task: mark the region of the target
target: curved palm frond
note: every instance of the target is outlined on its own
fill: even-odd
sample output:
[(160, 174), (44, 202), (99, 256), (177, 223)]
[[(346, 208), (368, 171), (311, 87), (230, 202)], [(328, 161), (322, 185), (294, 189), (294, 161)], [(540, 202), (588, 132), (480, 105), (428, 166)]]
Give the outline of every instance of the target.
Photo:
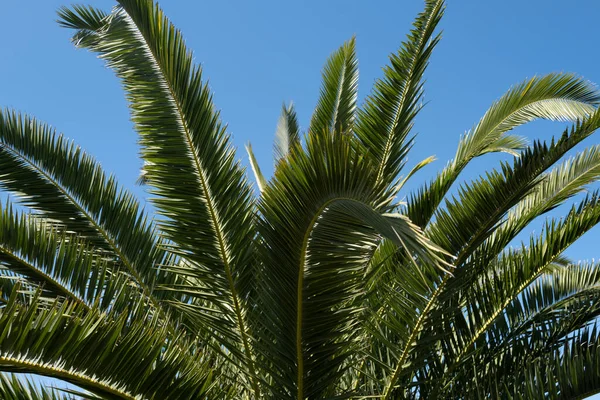
[(184, 399), (194, 399), (207, 394), (214, 388), (216, 397), (221, 389), (211, 387), (211, 375), (208, 367), (209, 359), (182, 338), (172, 338), (167, 342), (168, 328), (157, 318), (130, 319), (125, 315), (120, 316), (104, 315), (94, 312), (86, 312), (81, 307), (64, 302), (57, 302), (49, 307), (39, 307), (37, 300), (28, 305), (19, 305), (15, 300), (17, 293), (13, 293), (10, 300), (0, 312), (0, 370), (8, 372), (22, 372), (52, 376), (71, 383), (100, 396), (123, 399), (135, 399), (141, 396), (149, 398), (165, 398), (169, 396)]
[(487, 153), (499, 151), (513, 153), (524, 147), (524, 141), (515, 137), (507, 136), (507, 132), (523, 124), (539, 118), (561, 121), (585, 119), (595, 112), (595, 108), (600, 102), (600, 92), (589, 82), (570, 74), (551, 74), (541, 77), (535, 77), (511, 89), (492, 105), (476, 126), (461, 139), (454, 159), (427, 185), (409, 196), (408, 207), (408, 216), (421, 227), (427, 225), (438, 207), (462, 171), (472, 159)]
[[(487, 336), (495, 333), (489, 331), (499, 319), (503, 319), (506, 308), (544, 272), (547, 267), (581, 236), (600, 222), (600, 204), (598, 200), (598, 193), (594, 193), (572, 209), (565, 219), (560, 221), (552, 220), (546, 224), (545, 231), (538, 240), (532, 239), (529, 246), (518, 251), (511, 250), (496, 263), (492, 264), (493, 269), (484, 274), (480, 275), (480, 279), (468, 288), (463, 295), (464, 305), (459, 313), (453, 304), (455, 312), (453, 318), (463, 319), (463, 323), (456, 323), (452, 335), (444, 346), (445, 366), (451, 370), (470, 356), (471, 352), (476, 351), (494, 339)], [(442, 315), (449, 315), (448, 308), (441, 307), (436, 315), (438, 319)]]
[(157, 309), (163, 308), (160, 294), (153, 290), (155, 286), (173, 279), (160, 266), (165, 260), (165, 252), (160, 248), (161, 240), (133, 195), (118, 186), (114, 177), (107, 177), (98, 163), (79, 148), (49, 127), (27, 116), (4, 110), (0, 117), (0, 186), (16, 194), (19, 202), (36, 211), (38, 216), (59, 225), (62, 230), (75, 233), (100, 252), (102, 257), (113, 261), (111, 267), (116, 271), (127, 273), (143, 290), (146, 296), (152, 300)]
[(518, 380), (507, 383), (505, 388), (506, 398), (513, 399), (521, 399), (536, 398), (543, 393), (543, 398), (551, 400), (586, 399), (600, 392), (600, 347), (598, 339), (598, 329), (595, 327), (583, 330), (567, 341), (563, 347), (531, 363), (518, 372)]
[(217, 297), (201, 289), (186, 293), (215, 307), (187, 316), (216, 334), (221, 326), (231, 326), (228, 336), (219, 335), (220, 342), (250, 367), (254, 390), (258, 396), (259, 390), (253, 367), (246, 316), (244, 280), (252, 275), (250, 253), (254, 236), (252, 222), (254, 213), (251, 187), (246, 180), (218, 114), (215, 110), (209, 88), (202, 80), (201, 69), (193, 64), (192, 55), (186, 48), (182, 36), (153, 2), (144, 0), (123, 1), (110, 15), (103, 18), (74, 9), (61, 11), (62, 25), (76, 30), (74, 40), (82, 46), (98, 53), (121, 79), (128, 94), (135, 128), (139, 132), (142, 157), (149, 162), (146, 166), (148, 185), (158, 212), (165, 219), (159, 224), (163, 232), (173, 244), (172, 249), (188, 260), (186, 272), (178, 268), (179, 275), (188, 279), (209, 282), (212, 290), (225, 294)]
[(384, 234), (415, 257), (436, 265), (443, 265), (438, 248), (428, 242), (410, 222), (402, 217), (385, 216), (391, 208), (388, 192), (374, 184), (375, 171), (369, 161), (356, 152), (350, 136), (313, 135), (309, 137), (306, 152), (292, 152), (279, 166), (271, 184), (263, 193), (260, 210), (261, 259), (266, 272), (260, 277), (262, 299), (261, 306), (265, 327), (262, 352), (277, 391), (275, 397), (284, 398), (331, 396), (337, 380), (347, 367), (344, 362), (356, 344), (357, 335), (355, 327), (360, 309), (356, 303), (356, 298), (363, 295), (365, 260), (379, 240), (379, 234)]
[(266, 186), (267, 182), (264, 176), (256, 159), (250, 143), (248, 143), (245, 147), (248, 154), (250, 164), (255, 177), (257, 186), (260, 192), (262, 192)]
[(37, 218), (32, 218), (14, 211), (10, 204), (0, 210), (0, 264), (12, 272), (20, 275), (11, 279), (43, 287), (44, 297), (62, 297), (70, 300), (89, 310), (95, 308), (104, 311), (111, 310), (115, 313), (123, 311), (145, 298), (144, 293), (129, 276), (110, 268), (111, 262), (98, 255), (90, 245), (76, 236), (56, 231)]
[[(429, 321), (436, 321), (429, 314), (435, 311), (440, 296), (447, 292), (454, 293), (457, 289), (455, 282), (466, 287), (471, 280), (466, 280), (461, 268), (478, 246), (494, 233), (498, 225), (507, 213), (528, 195), (540, 182), (540, 176), (574, 146), (595, 131), (600, 125), (600, 113), (596, 112), (591, 117), (567, 131), (560, 139), (549, 146), (537, 145), (525, 151), (515, 160), (512, 168), (506, 164), (502, 164), (502, 172), (494, 171), (487, 173), (487, 176), (461, 188), (457, 198), (446, 202), (446, 208), (437, 211), (435, 220), (426, 231), (429, 237), (451, 254), (456, 256), (455, 264), (458, 269), (456, 280), (450, 275), (440, 276), (426, 286), (432, 290), (420, 297), (416, 313), (408, 316), (408, 320), (396, 320), (396, 330), (402, 332), (407, 326), (412, 327), (409, 331), (410, 335), (400, 342), (403, 350), (396, 352), (399, 356), (389, 383), (385, 391), (385, 396), (391, 396), (396, 381), (402, 377), (403, 369), (410, 374), (412, 370), (405, 362), (419, 346), (417, 339)], [(430, 350), (430, 337), (422, 343), (425, 350)], [(409, 382), (411, 377), (405, 377)]]

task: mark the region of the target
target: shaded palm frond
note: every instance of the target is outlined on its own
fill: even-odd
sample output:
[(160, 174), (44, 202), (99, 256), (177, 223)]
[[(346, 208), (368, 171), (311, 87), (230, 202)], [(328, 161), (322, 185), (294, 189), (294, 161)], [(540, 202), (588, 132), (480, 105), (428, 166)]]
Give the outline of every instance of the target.
[(57, 302), (50, 307), (39, 307), (37, 300), (28, 305), (19, 305), (15, 300), (15, 292), (8, 303), (0, 312), (0, 370), (8, 372), (23, 372), (56, 377), (103, 397), (113, 398), (134, 399), (138, 397), (192, 399), (202, 397), (215, 390), (214, 395), (219, 396), (220, 388), (211, 388), (211, 375), (208, 365), (210, 361), (190, 343), (181, 338), (173, 337), (167, 341), (168, 328), (157, 318), (130, 319), (125, 315), (120, 316), (104, 315), (94, 312), (86, 312), (81, 307), (64, 302)]

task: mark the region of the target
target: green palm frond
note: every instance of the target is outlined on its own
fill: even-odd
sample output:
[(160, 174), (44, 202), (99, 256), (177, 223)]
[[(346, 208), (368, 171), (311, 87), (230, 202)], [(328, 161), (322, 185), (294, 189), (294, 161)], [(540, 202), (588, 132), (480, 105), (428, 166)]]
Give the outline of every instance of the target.
[[(68, 400), (73, 398), (61, 392), (57, 389), (47, 389), (39, 385), (36, 385), (30, 378), (22, 378), (15, 374), (0, 374), (0, 397), (5, 400)], [(98, 399), (98, 397), (86, 396), (89, 399)]]
[(519, 399), (540, 398), (540, 394), (544, 394), (542, 398), (550, 400), (561, 399), (586, 399), (600, 392), (600, 345), (598, 339), (598, 329), (595, 327), (583, 330), (571, 339), (567, 341), (563, 347), (529, 364), (518, 372), (517, 378), (505, 385), (506, 398), (513, 399)]
[(384, 77), (375, 83), (373, 93), (367, 98), (366, 103), (360, 111), (356, 128), (356, 134), (368, 153), (376, 162), (378, 170), (377, 179), (389, 183), (393, 182), (404, 165), (406, 156), (413, 140), (409, 138), (414, 119), (420, 110), (423, 93), (423, 75), (428, 64), (431, 53), (440, 39), (440, 35), (434, 35), (437, 26), (443, 15), (445, 6), (443, 0), (427, 0), (425, 5), (425, 9), (417, 18), (413, 24), (413, 28), (407, 39), (397, 53), (390, 55), (390, 65), (384, 68)]
[[(204, 354), (196, 352), (193, 345), (182, 338), (173, 338), (167, 341), (168, 328), (156, 318), (133, 320), (125, 316), (104, 315), (94, 312), (88, 313), (78, 306), (57, 302), (50, 307), (38, 307), (38, 300), (29, 305), (19, 305), (15, 300), (17, 294), (13, 294), (10, 300), (0, 312), (0, 370), (8, 372), (23, 372), (56, 377), (76, 385), (100, 396), (111, 398), (134, 399), (139, 397), (195, 399), (207, 395), (211, 387), (211, 378), (207, 364), (211, 360), (203, 358)], [(221, 389), (214, 388), (216, 396)]]
[(114, 178), (106, 176), (98, 163), (71, 142), (46, 125), (25, 115), (4, 111), (0, 116), (0, 186), (16, 195), (19, 202), (36, 211), (37, 215), (57, 224), (64, 230), (75, 233), (99, 251), (104, 259), (112, 259), (114, 268), (129, 274), (160, 309), (161, 295), (153, 290), (157, 284), (162, 284), (173, 279), (158, 267), (165, 261), (165, 253), (159, 246), (161, 241), (157, 235), (155, 229), (132, 194), (119, 187)]
[(557, 121), (574, 121), (584, 119), (594, 113), (596, 107), (600, 102), (600, 94), (591, 83), (571, 74), (552, 74), (541, 77), (535, 77), (509, 90), (506, 94), (493, 104), (476, 126), (461, 139), (454, 159), (429, 184), (410, 196), (408, 204), (408, 216), (421, 227), (427, 224), (452, 185), (469, 162), (474, 158), (490, 152), (499, 151), (513, 153), (524, 147), (524, 142), (514, 136), (507, 136), (507, 132), (521, 125), (536, 119), (542, 118)]
[(481, 253), (485, 252), (490, 258), (499, 253), (526, 227), (535, 219), (559, 206), (577, 194), (585, 191), (587, 187), (599, 180), (600, 176), (600, 150), (597, 146), (593, 146), (566, 160), (549, 172), (543, 175), (542, 179), (530, 193), (508, 212), (507, 216), (495, 230), (485, 244)]
[(262, 192), (266, 186), (267, 182), (254, 155), (251, 144), (249, 142), (245, 147), (248, 154), (250, 164), (255, 177), (257, 186), (260, 192)]
[(274, 386), (279, 390), (274, 397), (285, 398), (331, 396), (336, 381), (347, 368), (344, 362), (356, 344), (355, 326), (358, 320), (356, 301), (364, 292), (365, 261), (379, 241), (379, 234), (387, 236), (416, 258), (437, 265), (443, 265), (438, 247), (428, 243), (416, 227), (403, 217), (386, 216), (386, 212), (392, 209), (388, 192), (375, 183), (375, 170), (367, 159), (357, 153), (349, 136), (314, 135), (309, 137), (306, 152), (292, 152), (276, 171), (273, 181), (263, 193), (260, 209), (260, 234), (264, 242), (260, 257), (266, 271), (260, 278), (262, 297), (262, 310), (265, 327), (264, 336), (264, 362), (269, 364)]
[[(536, 144), (520, 153), (519, 157), (514, 159), (512, 167), (507, 163), (501, 163), (502, 171), (493, 170), (487, 173), (485, 177), (480, 178), (469, 184), (465, 184), (460, 187), (457, 195), (446, 202), (444, 209), (438, 210), (435, 215), (435, 221), (431, 223), (427, 231), (434, 241), (463, 260), (494, 231), (496, 226), (506, 214), (545, 182), (543, 173), (558, 161), (571, 149), (582, 140), (588, 137), (600, 127), (600, 112), (595, 112), (590, 118), (566, 131), (560, 139), (549, 144)], [(593, 168), (594, 158), (586, 162), (587, 168)], [(593, 170), (587, 181), (594, 176)]]
[(330, 56), (323, 70), (322, 77), (323, 81), (320, 96), (309, 126), (309, 134), (314, 135), (349, 133), (353, 127), (357, 104), (358, 76), (358, 65), (355, 47), (355, 38), (352, 38)]
[(300, 130), (295, 109), (293, 103), (290, 103), (289, 106), (283, 105), (280, 117), (279, 118), (275, 135), (274, 150), (274, 158), (276, 163), (280, 160), (286, 157), (290, 150), (294, 147), (300, 145)]
[[(529, 246), (518, 251), (510, 251), (499, 260), (498, 264), (492, 264), (492, 270), (480, 275), (480, 279), (464, 292), (465, 308), (459, 313), (455, 311), (455, 318), (465, 319), (463, 323), (455, 325), (455, 329), (444, 349), (445, 356), (450, 360), (445, 363), (451, 370), (453, 364), (464, 362), (472, 352), (491, 340), (488, 336), (488, 331), (498, 319), (503, 317), (503, 311), (544, 272), (547, 267), (581, 236), (600, 222), (600, 206), (597, 193), (591, 195), (571, 210), (565, 219), (560, 221), (551, 220), (546, 225), (545, 232), (536, 240), (532, 239)], [(440, 314), (449, 315), (448, 310), (441, 309)]]
[(475, 127), (466, 135), (462, 139), (454, 162), (458, 162), (489, 151), (489, 146), (506, 147), (496, 145), (497, 141), (504, 137), (504, 134), (518, 126), (539, 118), (555, 121), (575, 121), (593, 113), (600, 100), (597, 90), (591, 83), (571, 74), (550, 74), (545, 76), (532, 78), (512, 88), (501, 99), (494, 103)]
[[(546, 354), (557, 350), (579, 330), (594, 323), (600, 312), (599, 297), (600, 270), (597, 263), (581, 263), (557, 268), (553, 271), (545, 273), (510, 303), (504, 311), (505, 317), (497, 319), (488, 331), (489, 342), (470, 356), (476, 358), (484, 358), (497, 369), (497, 374), (504, 374), (507, 378), (522, 365), (542, 357)], [(519, 360), (514, 359), (520, 353)]]
[[(428, 321), (436, 321), (429, 313), (437, 311), (437, 304), (446, 292), (454, 293), (459, 285), (468, 285), (472, 280), (466, 279), (462, 265), (471, 255), (495, 230), (506, 214), (530, 193), (540, 181), (540, 176), (570, 149), (597, 129), (600, 122), (600, 113), (596, 112), (588, 119), (569, 130), (558, 140), (549, 145), (537, 145), (523, 152), (520, 157), (515, 159), (513, 167), (506, 164), (502, 164), (502, 172), (494, 171), (487, 173), (486, 177), (464, 186), (459, 190), (458, 197), (446, 203), (445, 209), (438, 210), (435, 220), (426, 232), (431, 239), (456, 257), (455, 264), (458, 269), (454, 280), (451, 275), (441, 275), (426, 287), (430, 292), (423, 293), (417, 308), (420, 312), (407, 316), (408, 319), (397, 320), (394, 316), (398, 312), (385, 316), (395, 322), (395, 330), (403, 332), (408, 325), (410, 334), (401, 343), (393, 374), (385, 391), (386, 396), (392, 396), (392, 388), (397, 380), (403, 378), (403, 370), (410, 374), (413, 369), (404, 364), (414, 351), (418, 352), (418, 338), (422, 330), (426, 330)], [(426, 350), (431, 350), (427, 339), (423, 345)], [(471, 268), (466, 273), (472, 274)], [(404, 377), (409, 382), (411, 377)], [(484, 262), (478, 258), (479, 264)], [(489, 251), (486, 256), (490, 257)]]
[[(63, 10), (60, 15), (62, 25), (76, 30), (74, 38), (80, 45), (98, 53), (122, 80), (130, 101), (133, 121), (140, 136), (141, 154), (146, 162), (148, 186), (158, 213), (164, 218), (159, 225), (172, 244), (172, 249), (188, 260), (188, 272), (179, 269), (179, 275), (193, 281), (209, 282), (212, 289), (225, 295), (216, 297), (202, 289), (187, 294), (202, 302), (209, 302), (214, 307), (187, 316), (216, 334), (222, 326), (232, 326), (227, 336), (219, 335), (221, 342), (252, 369), (252, 357), (248, 342), (245, 297), (243, 281), (249, 279), (252, 263), (249, 255), (253, 236), (253, 208), (252, 191), (235, 156), (234, 150), (216, 111), (207, 84), (203, 83), (201, 69), (193, 64), (192, 54), (187, 50), (180, 32), (176, 30), (157, 5), (145, 0), (121, 1), (111, 15), (100, 20), (89, 13)], [(254, 391), (258, 393), (257, 379), (253, 377)], [(88, 26), (100, 27), (91, 33)]]
[(148, 302), (148, 306), (152, 308), (152, 301), (145, 296), (143, 291), (129, 275), (112, 268), (114, 263), (99, 255), (89, 243), (74, 235), (59, 231), (38, 218), (25, 215), (15, 211), (10, 204), (0, 210), (0, 264), (18, 276), (6, 276), (4, 285), (9, 289), (11, 283), (18, 282), (28, 284), (33, 288), (42, 287), (45, 298), (65, 298), (87, 309), (95, 308), (102, 311), (110, 310), (114, 313), (135, 310), (133, 306), (143, 300)]

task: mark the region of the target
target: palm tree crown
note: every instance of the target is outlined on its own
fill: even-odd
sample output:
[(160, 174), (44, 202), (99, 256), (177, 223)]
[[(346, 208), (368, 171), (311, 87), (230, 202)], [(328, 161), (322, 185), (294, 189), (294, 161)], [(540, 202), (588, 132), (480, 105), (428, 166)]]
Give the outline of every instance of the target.
[[(357, 104), (358, 69), (354, 38), (343, 44), (326, 62), (319, 99), (307, 129), (302, 132), (293, 105), (283, 105), (274, 145), (275, 171), (270, 180), (263, 176), (249, 144), (246, 148), (257, 189), (255, 194), (212, 100), (212, 95), (180, 33), (152, 0), (120, 0), (110, 13), (84, 5), (59, 10), (59, 24), (72, 30), (74, 45), (94, 51), (112, 68), (124, 86), (145, 165), (140, 181), (151, 194), (156, 216), (147, 214), (137, 199), (76, 145), (33, 117), (7, 110), (0, 113), (0, 185), (18, 205), (3, 202), (0, 211), (0, 370), (6, 373), (26, 372), (54, 377), (78, 386), (77, 396), (94, 399), (320, 399), (581, 398), (600, 391), (600, 335), (595, 324), (599, 309), (600, 266), (596, 262), (572, 261), (562, 253), (600, 221), (600, 193), (593, 191), (578, 197), (600, 178), (600, 146), (591, 146), (566, 159), (565, 154), (600, 128), (600, 92), (587, 81), (565, 72), (535, 77), (516, 85), (498, 99), (460, 141), (454, 158), (431, 180), (412, 193), (404, 191), (405, 182), (434, 159), (429, 157), (407, 170), (407, 157), (415, 139), (410, 130), (422, 106), (423, 75), (440, 36), (436, 28), (445, 10), (444, 0), (429, 0), (361, 108)], [(0, 394), (7, 399), (61, 399), (69, 396), (10, 375), (0, 375)], [(511, 131), (521, 125), (539, 119), (573, 122), (573, 126), (549, 142), (536, 141), (531, 144)], [(511, 157), (475, 180), (457, 185), (466, 166), (475, 158), (500, 151)], [(544, 229), (522, 244), (517, 241), (534, 220), (565, 203), (573, 206), (563, 218), (547, 217)]]

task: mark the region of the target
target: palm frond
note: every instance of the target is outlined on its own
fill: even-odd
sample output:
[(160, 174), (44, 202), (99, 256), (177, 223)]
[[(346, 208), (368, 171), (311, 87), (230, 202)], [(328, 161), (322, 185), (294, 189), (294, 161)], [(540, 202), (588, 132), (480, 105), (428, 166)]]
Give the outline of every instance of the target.
[(143, 300), (152, 308), (152, 301), (145, 296), (143, 291), (129, 275), (120, 272), (112, 267), (114, 263), (98, 254), (90, 244), (75, 235), (57, 231), (42, 220), (14, 211), (10, 204), (0, 209), (0, 264), (19, 276), (4, 276), (4, 284), (19, 282), (43, 288), (44, 296), (49, 298), (62, 297), (78, 303), (87, 310), (94, 308), (103, 311), (111, 310), (115, 313), (134, 311), (133, 305)]
[(583, 192), (586, 188), (600, 179), (600, 150), (599, 146), (593, 146), (566, 160), (549, 172), (544, 174), (542, 179), (528, 195), (509, 211), (506, 217), (496, 229), (483, 246), (481, 253), (485, 252), (490, 258), (498, 254), (526, 227), (535, 219), (559, 206), (577, 194)]
[(408, 208), (408, 216), (421, 227), (427, 224), (459, 175), (469, 162), (474, 158), (493, 151), (500, 151), (513, 153), (523, 147), (524, 142), (517, 137), (505, 135), (509, 131), (532, 120), (541, 118), (558, 121), (575, 121), (591, 117), (600, 101), (600, 94), (592, 84), (571, 74), (552, 74), (541, 77), (535, 77), (514, 87), (492, 105), (476, 126), (461, 139), (454, 159), (431, 182), (409, 197)]
[(436, 160), (435, 156), (431, 156), (424, 159), (415, 165), (405, 176), (401, 177), (400, 182), (396, 186), (395, 191), (399, 192), (406, 183), (419, 171), (426, 166), (430, 164)]
[[(215, 333), (223, 326), (233, 326), (229, 336), (220, 336), (221, 344), (249, 366), (250, 374), (254, 376), (248, 336), (244, 299), (248, 293), (238, 293), (246, 287), (242, 282), (252, 275), (250, 253), (254, 236), (252, 222), (254, 212), (251, 188), (237, 160), (228, 135), (213, 104), (209, 87), (203, 81), (201, 68), (194, 65), (192, 53), (187, 50), (182, 36), (154, 2), (146, 0), (122, 0), (111, 15), (100, 20), (78, 11), (61, 11), (61, 25), (77, 30), (73, 39), (80, 45), (98, 53), (121, 79), (128, 94), (133, 121), (140, 136), (141, 154), (145, 162), (149, 189), (158, 214), (164, 217), (159, 226), (173, 244), (172, 249), (188, 260), (187, 271), (179, 270), (179, 275), (192, 280), (200, 279), (211, 286), (212, 292), (224, 293), (219, 297), (200, 289), (188, 295), (213, 305), (216, 312), (196, 313), (188, 316)], [(255, 376), (252, 383), (257, 396), (259, 389)], [(86, 26), (98, 27), (92, 33)]]
[(267, 185), (267, 182), (254, 155), (251, 144), (249, 142), (245, 147), (248, 154), (250, 164), (255, 177), (256, 183), (259, 190), (261, 193)]
[(589, 398), (595, 394), (600, 393), (600, 347), (597, 327), (590, 329), (583, 330), (570, 340), (561, 348), (527, 365), (518, 372), (517, 379), (507, 382), (504, 389), (506, 399), (524, 399), (540, 397), (550, 400), (584, 399)]
[(7, 305), (0, 312), (0, 370), (7, 372), (22, 372), (50, 376), (69, 382), (100, 396), (111, 398), (134, 399), (139, 397), (195, 399), (208, 395), (213, 388), (217, 397), (221, 389), (211, 387), (211, 378), (208, 366), (209, 359), (182, 338), (173, 337), (167, 340), (168, 328), (157, 318), (130, 319), (127, 315), (120, 316), (104, 315), (94, 312), (87, 312), (78, 306), (57, 302), (52, 307), (39, 307), (37, 300), (29, 305), (20, 305), (14, 300), (17, 294), (13, 294)]
[(376, 82), (372, 94), (368, 97), (364, 106), (360, 111), (356, 128), (356, 134), (368, 153), (375, 161), (378, 169), (377, 178), (389, 184), (394, 181), (404, 165), (407, 153), (413, 143), (409, 136), (416, 116), (421, 108), (423, 76), (433, 50), (440, 39), (440, 35), (434, 35), (437, 26), (443, 15), (445, 6), (443, 0), (427, 0), (424, 11), (415, 20), (412, 31), (397, 53), (390, 55), (390, 65), (384, 68), (384, 77)]
[(289, 106), (283, 105), (280, 117), (279, 118), (275, 135), (274, 150), (274, 155), (275, 163), (286, 157), (290, 150), (292, 148), (300, 144), (300, 130), (295, 109), (293, 103), (290, 103)]
[(353, 127), (357, 104), (358, 72), (358, 63), (356, 57), (355, 38), (352, 38), (331, 55), (327, 61), (322, 74), (322, 84), (320, 96), (309, 126), (309, 134), (314, 135), (349, 133)]
[(546, 268), (582, 235), (600, 222), (600, 203), (598, 199), (598, 193), (594, 193), (572, 209), (565, 219), (560, 221), (550, 220), (546, 225), (545, 231), (537, 240), (531, 239), (529, 246), (518, 251), (510, 251), (499, 260), (498, 264), (492, 264), (493, 270), (481, 275), (479, 280), (472, 285), (463, 295), (466, 301), (464, 310), (455, 316), (465, 320), (464, 324), (457, 324), (448, 344), (444, 346), (444, 353), (447, 358), (446, 365), (459, 364), (487, 342), (494, 339), (489, 337), (494, 333), (489, 331), (496, 321), (504, 317), (504, 310), (543, 273)]
[[(494, 171), (468, 185), (464, 185), (459, 191), (457, 198), (447, 201), (445, 209), (437, 211), (435, 220), (426, 231), (430, 239), (450, 253), (456, 256), (455, 264), (457, 268), (455, 280), (451, 275), (440, 275), (435, 281), (435, 290), (425, 295), (426, 300), (416, 309), (420, 310), (406, 320), (397, 321), (397, 330), (401, 331), (409, 327), (410, 336), (400, 346), (404, 350), (397, 350), (399, 358), (395, 364), (395, 370), (386, 389), (385, 395), (392, 396), (394, 382), (402, 377), (402, 370), (411, 371), (404, 363), (417, 345), (416, 340), (429, 321), (434, 321), (429, 313), (435, 311), (438, 297), (457, 290), (457, 285), (468, 285), (472, 280), (466, 278), (462, 265), (481, 244), (494, 233), (496, 228), (507, 213), (528, 195), (540, 181), (540, 176), (576, 144), (593, 133), (600, 125), (600, 112), (596, 112), (588, 119), (568, 130), (560, 139), (548, 145), (537, 144), (532, 148), (522, 152), (511, 167), (505, 162), (502, 166), (502, 172)], [(429, 340), (425, 340), (424, 348), (429, 349)]]
[[(5, 400), (68, 400), (73, 398), (68, 396), (57, 389), (51, 388), (46, 388), (38, 384), (33, 383), (32, 379), (19, 377), (15, 374), (0, 374), (0, 397)], [(97, 397), (85, 396), (88, 398), (93, 398), (100, 399)]]
[[(481, 342), (460, 365), (448, 363), (440, 381), (439, 376), (432, 374), (431, 379), (437, 381), (430, 396), (453, 397), (458, 393), (466, 393), (471, 392), (475, 383), (487, 392), (483, 385), (511, 382), (514, 377), (519, 375), (522, 369), (556, 351), (560, 351), (562, 346), (569, 341), (583, 329), (593, 324), (600, 312), (598, 283), (600, 274), (597, 263), (581, 263), (576, 265), (558, 266), (548, 269), (511, 302), (502, 312), (502, 316), (496, 319), (487, 330), (485, 343)], [(485, 369), (471, 371), (471, 365), (486, 365)], [(464, 379), (464, 378), (475, 373), (476, 379)]]
[(268, 365), (276, 392), (275, 397), (282, 398), (333, 396), (336, 381), (348, 367), (345, 362), (350, 352), (357, 344), (356, 326), (360, 309), (355, 300), (364, 294), (365, 260), (379, 240), (380, 234), (388, 237), (414, 257), (436, 265), (444, 265), (438, 248), (427, 242), (413, 225), (403, 217), (386, 215), (392, 208), (390, 194), (376, 184), (374, 167), (353, 146), (351, 136), (314, 135), (309, 137), (306, 152), (293, 152), (280, 164), (270, 185), (263, 193), (260, 209), (260, 232), (263, 242), (260, 256), (266, 272), (260, 278), (264, 326), (261, 361)]
[(14, 193), (20, 203), (36, 211), (36, 215), (58, 224), (62, 230), (75, 233), (102, 253), (102, 257), (112, 260), (115, 270), (120, 270), (131, 276), (160, 310), (161, 294), (154, 291), (154, 286), (173, 280), (159, 267), (165, 260), (165, 252), (160, 247), (161, 242), (154, 227), (132, 194), (119, 187), (114, 177), (106, 176), (99, 164), (78, 147), (46, 125), (25, 115), (4, 110), (0, 117), (0, 187)]

